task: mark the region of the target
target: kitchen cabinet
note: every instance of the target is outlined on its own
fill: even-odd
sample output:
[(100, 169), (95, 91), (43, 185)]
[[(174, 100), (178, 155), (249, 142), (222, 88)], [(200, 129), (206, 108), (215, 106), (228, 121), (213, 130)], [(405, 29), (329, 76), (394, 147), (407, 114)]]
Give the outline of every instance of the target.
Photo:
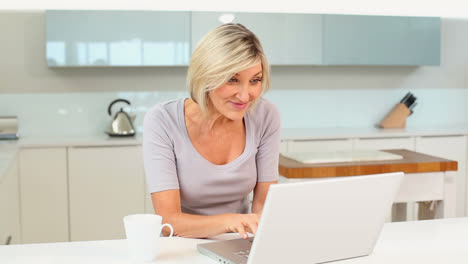
[(21, 214), (21, 223), (22, 243), (64, 242), (69, 241), (68, 195), (67, 166), (67, 155), (65, 146), (56, 148), (24, 148), (20, 150), (19, 157), (20, 188)]
[(392, 149), (400, 149), (415, 150), (415, 142), (414, 138), (410, 137), (404, 137), (400, 138), (360, 138), (355, 140), (353, 149), (364, 150), (371, 150)]
[(440, 18), (436, 17), (409, 17), (387, 16), (349, 15), (323, 15), (323, 62), (327, 65), (440, 65)]
[(275, 13), (257, 13), (235, 12), (192, 12), (191, 25), (192, 39), (191, 37), (192, 50), (196, 48), (198, 42), (205, 34), (219, 25), (229, 22), (240, 23), (256, 34), (260, 40), (271, 65), (318, 65), (322, 64), (322, 20), (321, 15), (315, 14), (297, 14)]
[(328, 139), (324, 140), (303, 140), (305, 141), (300, 140), (288, 141), (288, 152), (316, 152), (339, 151), (351, 151), (353, 147), (353, 143), (352, 139)]
[(152, 214), (154, 214), (155, 213), (154, 208), (152, 202), (151, 194), (147, 191), (146, 178), (145, 176), (144, 178), (145, 186), (144, 188), (145, 204), (144, 203), (145, 209), (145, 213)]
[(152, 202), (151, 195), (146, 190), (146, 183), (145, 186), (145, 213), (149, 214), (153, 214), (155, 213)]
[(459, 136), (432, 136), (416, 137), (415, 144), (416, 142), (416, 151), (427, 154), (454, 160), (458, 161), (458, 168), (456, 180), (456, 205), (457, 217), (461, 217), (466, 216), (467, 209), (466, 196), (467, 183), (466, 178), (466, 173), (467, 143), (466, 136), (461, 135)]
[(125, 238), (124, 228), (122, 218), (128, 214), (145, 213), (145, 193), (143, 163), (141, 146), (107, 146), (105, 147), (72, 147), (68, 148), (70, 210), (70, 229), (71, 241), (119, 239)]
[(280, 152), (287, 152), (288, 150), (288, 141), (282, 140), (280, 143)]
[(46, 15), (46, 53), (48, 67), (117, 66), (188, 66), (192, 52), (201, 38), (210, 30), (221, 24), (231, 22), (243, 24), (259, 37), (271, 65), (440, 65), (440, 39), (441, 29), (439, 17), (412, 17), (390, 16), (348, 15), (284, 13), (157, 11), (73, 10), (47, 10)]
[(181, 66), (188, 65), (190, 56), (190, 13), (182, 11), (141, 11), (57, 10), (47, 10), (46, 15), (46, 51), (47, 63), (49, 67), (80, 66)]
[(0, 226), (0, 245), (3, 245), (9, 242), (9, 244), (21, 244), (19, 201), (18, 165), (16, 160), (12, 162), (4, 175), (0, 175), (0, 213), (1, 217)]

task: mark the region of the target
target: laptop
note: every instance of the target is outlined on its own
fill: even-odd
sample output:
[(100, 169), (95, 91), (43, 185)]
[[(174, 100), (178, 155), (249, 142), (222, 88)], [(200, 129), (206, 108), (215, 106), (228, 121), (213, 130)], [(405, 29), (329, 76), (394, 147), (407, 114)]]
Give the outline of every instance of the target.
[(361, 176), (314, 179), (293, 183), (271, 184), (266, 200), (255, 238), (230, 240), (197, 244), (198, 251), (220, 263), (238, 264), (243, 263), (319, 263), (339, 260), (369, 255), (372, 251), (398, 192), (404, 173), (398, 172)]

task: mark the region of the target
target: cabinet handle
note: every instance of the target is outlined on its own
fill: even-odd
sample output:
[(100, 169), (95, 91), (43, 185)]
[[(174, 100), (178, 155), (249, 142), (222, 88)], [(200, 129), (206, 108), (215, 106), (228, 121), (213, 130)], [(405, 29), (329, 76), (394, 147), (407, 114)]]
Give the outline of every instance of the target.
[(12, 238), (12, 236), (8, 236), (6, 241), (5, 244), (6, 245), (10, 245)]

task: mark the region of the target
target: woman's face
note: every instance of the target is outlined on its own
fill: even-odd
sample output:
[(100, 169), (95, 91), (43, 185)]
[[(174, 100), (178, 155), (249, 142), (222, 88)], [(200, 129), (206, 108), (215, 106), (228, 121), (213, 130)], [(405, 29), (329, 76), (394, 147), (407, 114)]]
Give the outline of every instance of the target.
[(217, 88), (209, 93), (209, 97), (212, 104), (217, 112), (231, 120), (241, 120), (252, 103), (261, 94), (262, 88), (262, 66), (260, 62), (257, 65), (240, 72), (233, 76), (231, 78), (227, 83)]

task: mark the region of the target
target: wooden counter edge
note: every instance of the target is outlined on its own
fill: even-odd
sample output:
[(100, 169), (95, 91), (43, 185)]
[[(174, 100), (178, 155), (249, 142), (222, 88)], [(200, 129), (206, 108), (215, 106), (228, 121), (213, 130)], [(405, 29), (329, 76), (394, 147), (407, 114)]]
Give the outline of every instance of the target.
[(354, 162), (332, 163), (313, 164), (309, 167), (305, 167), (305, 165), (301, 163), (301, 167), (286, 167), (281, 164), (281, 160), (292, 160), (281, 155), (280, 154), (279, 174), (288, 178), (314, 178), (333, 177), (352, 176), (394, 172), (415, 173), (440, 172), (443, 171), (457, 171), (458, 167), (458, 163), (456, 161), (444, 159), (412, 151), (402, 150), (384, 150), (393, 153), (410, 153), (414, 155), (419, 155), (427, 159), (427, 157), (433, 157), (435, 161), (423, 162), (400, 162), (394, 161), (388, 162), (382, 161), (382, 164), (377, 164), (380, 162)]

